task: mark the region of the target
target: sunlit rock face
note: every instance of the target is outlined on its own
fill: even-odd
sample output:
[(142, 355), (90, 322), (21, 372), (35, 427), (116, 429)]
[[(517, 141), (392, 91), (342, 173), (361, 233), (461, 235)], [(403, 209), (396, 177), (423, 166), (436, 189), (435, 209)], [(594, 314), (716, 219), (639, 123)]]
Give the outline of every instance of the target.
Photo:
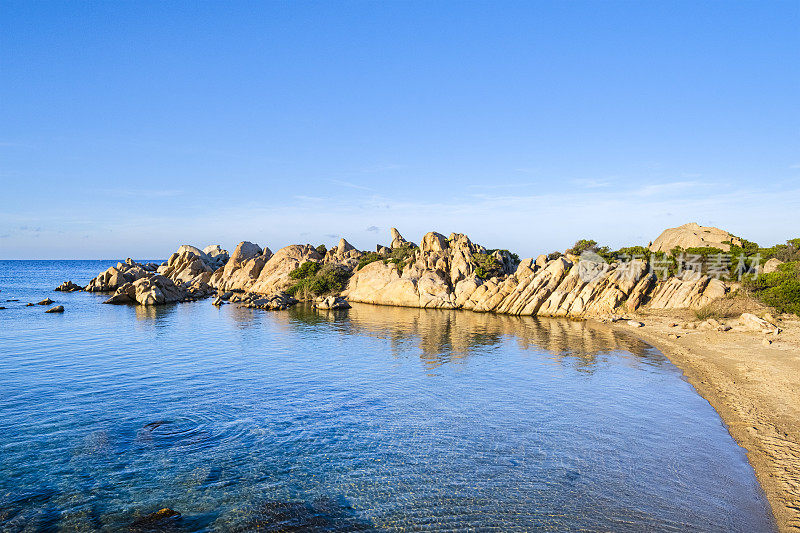
[[(216, 244), (203, 249), (184, 244), (161, 265), (137, 263), (131, 259), (110, 268), (93, 279), (84, 290), (106, 292), (119, 291), (111, 298), (115, 303), (126, 301), (151, 305), (201, 297), (233, 291), (259, 295), (274, 295), (286, 291), (297, 282), (290, 274), (307, 261), (341, 269), (351, 278), (341, 295), (349, 301), (420, 308), (458, 309), (505, 314), (575, 317), (597, 317), (636, 311), (644, 307), (655, 309), (700, 308), (725, 295), (729, 289), (724, 282), (692, 272), (659, 281), (643, 260), (609, 263), (596, 255), (526, 258), (521, 260), (506, 250), (490, 250), (473, 242), (464, 234), (453, 233), (448, 237), (436, 232), (425, 233), (418, 248), (392, 227), (389, 246), (378, 245), (373, 253), (361, 252), (343, 238), (330, 250), (318, 249), (308, 244), (288, 245), (274, 253), (268, 248), (246, 241), (239, 243), (231, 255)], [(724, 237), (716, 230), (704, 236), (704, 243), (716, 242)], [(152, 281), (153, 276), (161, 276), (173, 284), (175, 290), (162, 280)], [(658, 246), (673, 242), (665, 238)], [(676, 228), (683, 231), (695, 224)]]
[(740, 238), (735, 237), (726, 231), (715, 227), (703, 227), (696, 223), (689, 223), (678, 227), (666, 229), (651, 244), (649, 248), (651, 252), (669, 252), (676, 247), (684, 249), (695, 247), (708, 247), (717, 248), (723, 251), (729, 251), (732, 243), (741, 247), (742, 242)]
[[(388, 305), (429, 308), (459, 309), (517, 315), (580, 317), (604, 316), (617, 312), (635, 311), (648, 304), (655, 309), (699, 308), (726, 294), (727, 288), (723, 282), (706, 276), (688, 276), (658, 281), (642, 260), (609, 264), (600, 259), (560, 257), (549, 261), (544, 255), (515, 262), (507, 252), (497, 251), (488, 252), (484, 247), (472, 243), (466, 235), (452, 233), (448, 239), (436, 232), (430, 232), (423, 237), (419, 248), (415, 248), (405, 262), (375, 261), (364, 266), (355, 272), (343, 294), (350, 301)], [(405, 240), (394, 228), (391, 233), (393, 249), (401, 248)], [(487, 256), (496, 267), (491, 276), (487, 275)]]

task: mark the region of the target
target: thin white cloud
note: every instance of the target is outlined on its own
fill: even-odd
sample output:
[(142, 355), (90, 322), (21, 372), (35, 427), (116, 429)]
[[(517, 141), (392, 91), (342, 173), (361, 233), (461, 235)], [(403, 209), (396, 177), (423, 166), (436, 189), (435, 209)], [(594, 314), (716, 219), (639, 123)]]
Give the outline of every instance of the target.
[(609, 187), (612, 184), (610, 180), (592, 179), (575, 179), (570, 182), (577, 186), (589, 189)]
[(97, 191), (98, 194), (119, 197), (146, 198), (157, 198), (176, 197), (186, 194), (181, 190), (149, 189), (102, 189)]
[(495, 189), (503, 189), (522, 188), (531, 186), (536, 184), (529, 182), (520, 182), (518, 183), (509, 183), (487, 184), (473, 184), (468, 186), (467, 188), (472, 189), (486, 189), (490, 190)]
[(374, 191), (372, 188), (354, 183), (349, 182), (335, 179), (327, 179), (328, 182), (341, 186), (359, 190)]

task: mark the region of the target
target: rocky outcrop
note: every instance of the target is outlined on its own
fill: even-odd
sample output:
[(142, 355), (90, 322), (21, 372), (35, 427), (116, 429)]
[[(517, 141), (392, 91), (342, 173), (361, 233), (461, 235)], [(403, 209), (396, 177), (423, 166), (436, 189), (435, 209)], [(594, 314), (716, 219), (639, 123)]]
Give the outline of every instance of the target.
[(781, 264), (784, 262), (776, 258), (772, 258), (767, 260), (763, 266), (762, 273), (767, 274), (776, 272)]
[[(516, 315), (529, 315), (575, 317), (592, 317), (605, 316), (617, 311), (635, 311), (647, 305), (654, 309), (699, 308), (725, 295), (727, 288), (722, 281), (686, 272), (683, 277), (658, 281), (643, 260), (609, 264), (597, 256), (597, 260), (561, 257), (548, 261), (545, 256), (524, 259), (517, 264), (508, 252), (491, 252), (471, 242), (465, 235), (453, 234), (448, 238), (432, 231), (425, 236), (406, 264), (399, 264), (389, 261), (375, 261), (356, 271), (343, 294), (350, 301), (409, 307), (458, 309)], [(485, 279), (490, 263), (496, 274)]]
[[(402, 236), (396, 228), (390, 228), (390, 234), (391, 242), (389, 248), (393, 249), (402, 247), (409, 243)], [(380, 248), (378, 251), (380, 252)]]
[(55, 291), (64, 292), (74, 292), (83, 290), (83, 287), (74, 283), (71, 281), (66, 281), (54, 289)]
[[(466, 235), (453, 233), (448, 237), (436, 232), (426, 233), (418, 247), (404, 239), (394, 227), (391, 232), (391, 248), (378, 246), (377, 253), (365, 254), (343, 239), (323, 256), (312, 245), (289, 245), (275, 252), (247, 241), (241, 242), (230, 256), (216, 244), (203, 250), (184, 244), (161, 266), (139, 264), (129, 259), (110, 268), (91, 281), (85, 290), (116, 291), (107, 303), (134, 303), (150, 305), (197, 299), (218, 292), (217, 305), (227, 300), (251, 307), (267, 309), (284, 309), (297, 301), (285, 292), (299, 281), (291, 277), (292, 272), (306, 262), (324, 265), (311, 270), (342, 269), (341, 284), (354, 272), (341, 296), (351, 301), (418, 308), (458, 309), (514, 315), (531, 315), (565, 317), (600, 317), (648, 308), (655, 309), (700, 308), (725, 295), (728, 289), (722, 281), (686, 271), (682, 276), (659, 281), (643, 260), (608, 264), (599, 256), (562, 256), (549, 260), (545, 255), (521, 260), (505, 250), (489, 250), (471, 241)], [(321, 309), (345, 308), (346, 302), (334, 295), (316, 299), (314, 305)]]
[(153, 263), (145, 264), (140, 264), (129, 258), (124, 262), (118, 262), (117, 265), (109, 268), (91, 280), (84, 290), (90, 292), (109, 292), (114, 291), (127, 283), (131, 283), (152, 274), (159, 267)]
[(306, 261), (321, 262), (323, 258), (312, 245), (289, 245), (279, 250), (267, 261), (256, 279), (249, 289), (252, 292), (263, 294), (271, 294), (286, 290), (296, 282), (290, 277), (290, 273)]
[(231, 297), (230, 301), (238, 304), (242, 307), (269, 310), (284, 310), (291, 306), (299, 302), (285, 292), (280, 291), (270, 295), (266, 295), (255, 293), (250, 293), (243, 295), (235, 295)]
[(351, 270), (355, 269), (359, 262), (360, 258), (364, 255), (363, 252), (359, 251), (343, 238), (342, 238), (336, 247), (328, 250), (323, 260), (327, 264), (340, 264)]
[(653, 309), (661, 309), (700, 308), (725, 295), (727, 291), (725, 284), (720, 280), (698, 275), (697, 273), (690, 271), (685, 271), (681, 277), (673, 277), (660, 284), (652, 297), (649, 307)]
[(169, 278), (160, 274), (154, 274), (120, 286), (112, 296), (103, 303), (112, 304), (122, 304), (159, 305), (197, 299), (209, 296), (211, 292), (210, 288), (201, 282), (189, 283), (178, 285)]
[(65, 310), (63, 306), (62, 305), (58, 305), (58, 306), (53, 307), (45, 311), (45, 313), (63, 313)]
[(339, 247), (332, 249), (324, 258), (312, 245), (290, 245), (280, 249), (274, 255), (267, 247), (263, 250), (255, 244), (247, 242), (240, 243), (224, 268), (214, 273), (209, 283), (218, 290), (248, 292), (268, 295), (284, 291), (297, 281), (290, 278), (290, 273), (306, 261), (321, 263), (327, 258), (330, 262), (336, 262), (335, 257), (344, 259), (358, 257), (355, 252), (359, 253), (343, 239)]
[(258, 245), (248, 241), (244, 241), (239, 243), (222, 270), (217, 271), (211, 276), (210, 284), (222, 291), (230, 291), (234, 290), (241, 291), (247, 290), (255, 281), (266, 263), (273, 255), (270, 249), (266, 247), (263, 249)]
[(230, 257), (228, 251), (223, 249), (219, 244), (214, 245), (210, 245), (203, 249), (203, 252), (209, 257), (209, 266), (215, 270), (225, 265)]
[(742, 240), (721, 229), (712, 227), (703, 227), (696, 223), (689, 223), (678, 227), (665, 230), (649, 247), (651, 252), (670, 252), (673, 248), (678, 247), (685, 249), (693, 247), (710, 247), (717, 248), (723, 251), (729, 251), (732, 243), (738, 246), (742, 244)]

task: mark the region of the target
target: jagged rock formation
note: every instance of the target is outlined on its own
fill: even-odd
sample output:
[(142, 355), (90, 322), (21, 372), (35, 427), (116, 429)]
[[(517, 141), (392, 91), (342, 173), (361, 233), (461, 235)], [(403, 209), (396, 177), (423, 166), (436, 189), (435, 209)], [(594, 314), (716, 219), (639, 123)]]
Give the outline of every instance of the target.
[(257, 279), (265, 264), (273, 255), (270, 249), (266, 247), (263, 249), (256, 244), (246, 241), (238, 244), (230, 258), (222, 269), (215, 272), (210, 281), (211, 285), (221, 291), (229, 291), (233, 290), (244, 291)]
[(724, 251), (730, 251), (730, 242), (740, 247), (743, 241), (724, 230), (712, 227), (703, 227), (696, 223), (689, 223), (678, 227), (665, 230), (649, 247), (651, 252), (670, 252), (673, 248), (678, 247), (685, 249), (692, 247), (709, 247), (718, 248)]
[[(391, 228), (390, 231), (391, 242), (390, 247), (391, 249), (400, 248), (409, 243), (402, 236), (396, 228)], [(380, 248), (378, 251), (381, 252)]]
[(83, 287), (74, 283), (71, 281), (66, 281), (54, 289), (55, 291), (66, 292), (74, 292), (83, 290)]
[(343, 265), (352, 271), (359, 264), (359, 259), (364, 255), (363, 252), (359, 251), (343, 238), (341, 238), (337, 246), (337, 247), (329, 249), (324, 258), (324, 263), (328, 264), (331, 263)]
[[(462, 297), (465, 293), (474, 291), (482, 282), (476, 275), (481, 263), (477, 258), (484, 259), (490, 256), (482, 246), (472, 243), (466, 235), (453, 233), (448, 239), (433, 231), (424, 236), (419, 248), (414, 250), (406, 266), (391, 262), (374, 261), (356, 272), (343, 295), (354, 301), (382, 304), (430, 308), (453, 308), (462, 307), (465, 301)], [(491, 255), (502, 273), (511, 272), (515, 266), (510, 259), (499, 252)]]
[[(230, 256), (216, 244), (202, 250), (185, 244), (162, 265), (141, 264), (129, 259), (101, 273), (86, 286), (86, 291), (116, 291), (107, 303), (135, 303), (150, 305), (195, 299), (219, 293), (219, 303), (228, 300), (249, 306), (267, 309), (282, 309), (297, 301), (284, 292), (298, 282), (289, 275), (306, 261), (354, 272), (341, 296), (351, 301), (408, 307), (458, 309), (516, 315), (580, 317), (601, 316), (646, 308), (659, 309), (699, 308), (725, 295), (727, 288), (723, 282), (691, 272), (659, 281), (643, 261), (607, 264), (598, 258), (563, 256), (549, 261), (545, 255), (521, 260), (504, 250), (489, 250), (472, 242), (466, 235), (454, 233), (447, 237), (435, 232), (428, 232), (417, 247), (391, 228), (391, 248), (378, 246), (378, 254), (364, 254), (343, 239), (323, 256), (312, 245), (289, 245), (273, 254), (271, 250), (246, 241), (241, 242)], [(318, 308), (343, 308), (346, 302), (331, 297), (316, 300)], [(359, 260), (366, 258), (370, 263), (358, 269)], [(73, 286), (65, 283), (63, 291)]]
[(655, 309), (697, 308), (725, 295), (726, 287), (721, 281), (687, 272), (682, 278), (672, 278), (659, 282), (642, 260), (619, 264), (583, 260), (575, 262), (564, 256), (550, 261), (544, 256), (522, 260), (517, 266), (511, 261), (510, 254), (496, 252), (491, 256), (502, 265), (502, 273), (484, 280), (477, 274), (483, 270), (486, 250), (470, 241), (465, 235), (453, 234), (448, 238), (432, 231), (426, 235), (405, 269), (391, 262), (376, 261), (365, 266), (354, 274), (343, 294), (351, 301), (389, 305), (430, 308), (463, 309), (504, 314), (578, 317), (603, 316), (619, 310), (635, 311), (651, 300), (650, 306)]
[(129, 257), (125, 262), (118, 262), (116, 266), (109, 268), (91, 280), (84, 290), (88, 292), (111, 292), (126, 284), (151, 275), (157, 270), (158, 265), (152, 263), (141, 265)]
[(219, 244), (214, 245), (210, 245), (203, 249), (203, 252), (208, 256), (210, 265), (215, 270), (224, 266), (230, 258), (228, 251), (223, 249)]
[(210, 269), (194, 251), (185, 249), (180, 254), (174, 253), (168, 262), (158, 266), (152, 263), (142, 265), (128, 258), (124, 263), (120, 262), (115, 266), (108, 269), (90, 281), (84, 290), (91, 292), (115, 292), (105, 303), (137, 303), (141, 305), (157, 305), (201, 298), (211, 294), (211, 288), (206, 281), (211, 275)]
[(178, 286), (171, 279), (159, 274), (155, 274), (120, 286), (112, 296), (103, 303), (120, 304), (137, 303), (141, 305), (158, 305), (182, 301), (189, 298), (189, 292), (183, 288)]

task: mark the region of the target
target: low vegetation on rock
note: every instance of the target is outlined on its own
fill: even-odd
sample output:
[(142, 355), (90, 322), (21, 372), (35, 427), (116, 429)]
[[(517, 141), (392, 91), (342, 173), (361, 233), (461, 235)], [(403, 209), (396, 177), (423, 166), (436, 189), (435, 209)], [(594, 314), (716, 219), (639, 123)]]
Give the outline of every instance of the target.
[(408, 242), (403, 242), (396, 247), (387, 251), (381, 253), (377, 252), (370, 252), (363, 255), (359, 261), (356, 270), (360, 270), (365, 266), (376, 261), (383, 261), (385, 265), (391, 263), (397, 265), (398, 270), (401, 274), (404, 267), (408, 264), (414, 253), (418, 249), (415, 244)]
[(307, 261), (291, 272), (290, 277), (298, 281), (287, 290), (290, 295), (299, 299), (308, 300), (318, 296), (337, 294), (344, 290), (352, 273), (346, 268), (338, 264), (328, 264), (322, 265), (312, 261)]

